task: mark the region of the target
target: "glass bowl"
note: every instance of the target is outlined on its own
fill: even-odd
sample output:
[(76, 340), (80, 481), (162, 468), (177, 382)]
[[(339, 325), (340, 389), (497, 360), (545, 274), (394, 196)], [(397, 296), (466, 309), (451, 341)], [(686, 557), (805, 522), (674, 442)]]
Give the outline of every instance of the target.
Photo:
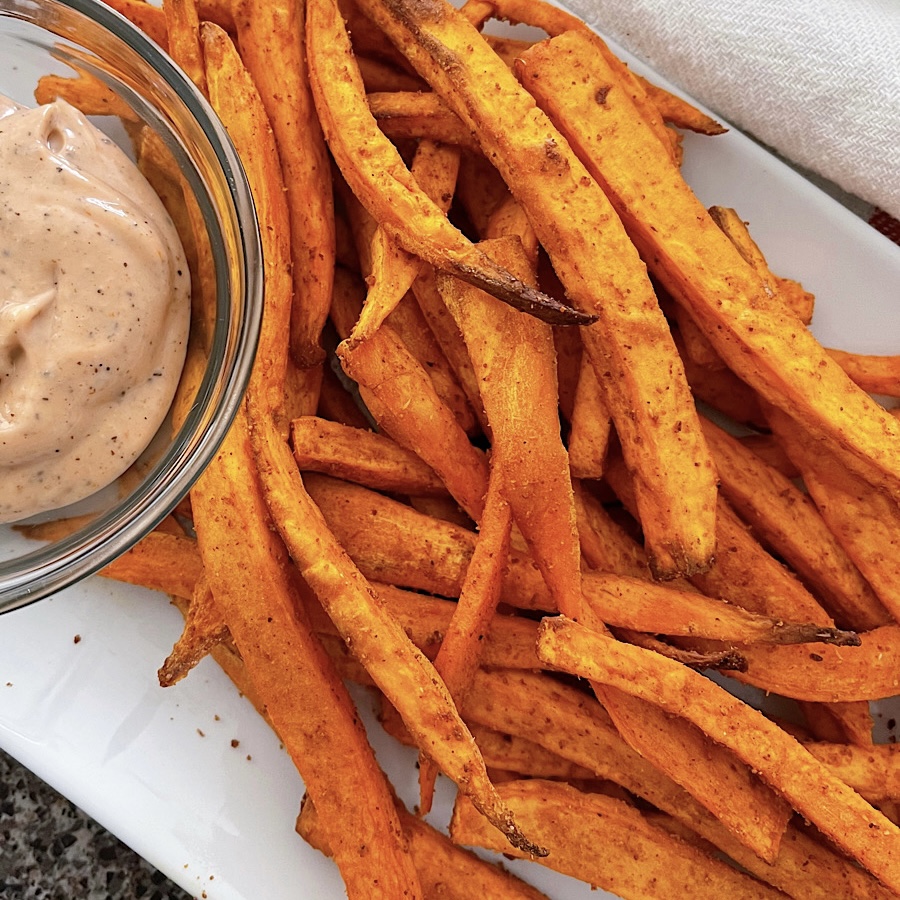
[[(205, 302), (192, 304), (191, 340), (205, 348), (188, 385), (186, 371), (177, 402), (177, 414), (171, 413), (146, 451), (117, 482), (77, 504), (24, 523), (0, 526), (0, 614), (47, 596), (94, 573), (132, 546), (172, 513), (217, 450), (241, 401), (254, 357), (262, 312), (262, 282), (259, 231), (249, 187), (238, 157), (220, 121), (194, 85), (156, 44), (99, 0), (0, 0), (0, 93), (26, 106), (36, 106), (35, 89), (43, 75), (99, 79), (129, 111), (125, 117), (102, 115), (90, 119), (132, 155), (136, 127), (148, 126), (160, 139), (151, 142), (183, 175), (185, 201), (195, 209), (193, 233), (182, 238), (208, 247), (203, 279)], [(43, 520), (58, 522), (51, 530)]]

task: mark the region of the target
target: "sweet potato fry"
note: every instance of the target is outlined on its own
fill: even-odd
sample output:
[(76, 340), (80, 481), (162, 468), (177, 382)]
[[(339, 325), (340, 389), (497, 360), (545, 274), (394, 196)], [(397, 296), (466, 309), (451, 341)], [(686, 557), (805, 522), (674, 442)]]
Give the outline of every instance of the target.
[(521, 283), (471, 244), (417, 185), (396, 149), (381, 133), (366, 104), (364, 85), (350, 47), (349, 37), (336, 4), (330, 0), (314, 0), (308, 4), (307, 51), (312, 86), (318, 114), (332, 154), (360, 201), (402, 247), (428, 262), (477, 285), (515, 307), (558, 324), (584, 324), (592, 320), (592, 315), (580, 313)]
[[(445, 597), (458, 597), (475, 544), (476, 534), (469, 528), (421, 513), (411, 507), (359, 486), (311, 474), (304, 479), (307, 489), (317, 503), (331, 528), (356, 564), (370, 579), (434, 593)], [(509, 554), (507, 576), (504, 584), (503, 601), (517, 608), (552, 609), (553, 605), (541, 574), (530, 557), (514, 548)]]
[(482, 453), (472, 445), (451, 411), (437, 395), (428, 374), (390, 328), (382, 327), (366, 341), (354, 345), (342, 343), (337, 352), (345, 373), (377, 399), (377, 407), (369, 406), (380, 427), (402, 446), (414, 452), (438, 474), (450, 493), (476, 522), (480, 517), (487, 483), (487, 462)]
[(324, 354), (321, 344), (321, 335), (330, 303), (335, 256), (335, 228), (329, 162), (322, 132), (311, 95), (304, 46), (305, 5), (297, 0), (240, 0), (232, 5), (240, 52), (258, 87), (275, 135), (289, 210), (293, 295), (290, 326), (292, 356), (301, 367), (312, 367), (322, 362)]
[(873, 804), (886, 800), (896, 800), (900, 794), (900, 746), (893, 744), (881, 744), (863, 747), (846, 744), (825, 743), (813, 741), (804, 745), (809, 752), (840, 778)]
[(900, 664), (900, 626), (890, 624), (860, 634), (860, 647), (843, 649), (822, 645), (813, 650), (803, 645), (777, 647), (773, 645), (742, 648), (748, 665), (746, 671), (732, 674), (736, 679), (786, 697), (826, 703), (875, 700), (895, 696), (900, 692), (900, 676), (897, 669)]
[(63, 99), (77, 108), (86, 115), (95, 116), (113, 115), (128, 123), (139, 123), (138, 116), (128, 103), (124, 102), (115, 92), (94, 76), (86, 72), (82, 72), (75, 78), (51, 74), (44, 75), (38, 80), (34, 93), (35, 101), (39, 104), (46, 104), (58, 99)]
[(377, 93), (408, 92), (423, 90), (426, 86), (418, 77), (385, 61), (364, 56), (357, 52), (356, 57), (367, 93)]
[[(827, 770), (796, 741), (762, 715), (701, 675), (656, 654), (623, 644), (561, 617), (543, 620), (538, 640), (538, 654), (552, 667), (609, 684), (688, 719), (747, 763), (829, 838), (890, 888), (900, 890), (900, 863), (896, 848), (900, 845), (900, 829)], [(685, 696), (692, 697), (688, 705), (682, 701)]]
[(143, 0), (108, 0), (108, 5), (114, 9), (138, 27), (164, 50), (168, 49), (166, 14), (160, 5), (147, 3)]
[(108, 578), (139, 585), (185, 598), (191, 598), (204, 569), (194, 538), (153, 531), (103, 569), (100, 574)]
[[(494, 900), (547, 900), (544, 894), (519, 879), (500, 865), (489, 863), (458, 845), (418, 816), (413, 815), (398, 803), (398, 811), (405, 834), (409, 842), (411, 854), (427, 897), (444, 898), (448, 900), (468, 900), (474, 892)], [(297, 821), (297, 831), (307, 841), (326, 855), (332, 855), (327, 839), (320, 828), (314, 805), (307, 796), (303, 802)]]
[(520, 77), (549, 112), (610, 197), (629, 234), (659, 280), (676, 299), (690, 310), (693, 318), (728, 365), (769, 401), (800, 421), (817, 439), (827, 441), (846, 464), (875, 485), (900, 496), (900, 425), (850, 380), (781, 299), (767, 290), (761, 279), (709, 216), (618, 84), (617, 74), (585, 35), (571, 32), (534, 47), (520, 66)]
[(711, 561), (714, 514), (714, 476), (679, 359), (642, 264), (605, 196), (560, 135), (474, 28), (448, 4), (435, 2), (427, 6), (366, 0), (360, 5), (406, 55), (452, 110), (477, 134), (484, 153), (492, 160), (523, 207), (575, 306), (599, 317), (597, 323), (581, 330), (631, 466), (640, 473), (639, 494), (655, 568), (663, 576), (704, 569)]
[[(833, 703), (815, 703), (799, 700), (798, 705), (803, 715), (806, 724), (816, 738), (863, 747), (873, 747), (873, 718), (870, 704), (866, 701), (837, 702)], [(834, 737), (823, 738), (822, 734), (827, 731)]]
[(651, 578), (646, 556), (637, 540), (625, 534), (620, 524), (616, 522), (601, 502), (582, 481), (575, 479), (573, 485), (576, 507), (577, 523), (584, 562), (594, 571), (615, 573), (649, 579)]
[[(467, 398), (482, 431), (487, 437), (491, 434), (481, 401), (476, 377), (464, 341), (454, 320), (440, 295), (437, 285), (437, 275), (433, 268), (426, 266), (412, 286), (412, 293), (431, 332), (441, 348)], [(572, 329), (559, 329), (568, 332)]]
[(764, 255), (751, 236), (747, 224), (738, 215), (734, 209), (712, 205), (708, 212), (718, 226), (730, 239), (744, 259), (759, 275), (768, 289), (779, 296), (804, 324), (808, 325), (812, 320), (815, 299), (814, 295), (804, 290), (798, 282), (778, 277), (771, 272)]
[(827, 348), (827, 354), (835, 360), (853, 381), (863, 390), (869, 393), (882, 395), (893, 398), (900, 397), (900, 355), (877, 355), (853, 353), (835, 348)]
[(197, 7), (194, 0), (164, 0), (162, 5), (165, 18), (169, 54), (173, 59), (185, 72), (204, 95), (208, 95), (205, 67), (199, 38), (200, 24)]
[[(468, 396), (462, 387), (440, 344), (411, 300), (404, 297), (390, 313), (389, 330), (378, 340), (397, 345), (405, 366), (409, 368), (411, 377), (430, 381), (432, 390), (426, 391), (427, 403), (441, 401), (446, 410), (435, 410), (435, 415), (442, 416), (449, 412), (457, 421), (460, 430), (467, 435), (477, 430), (474, 413)], [(390, 302), (391, 288), (375, 292), (381, 296), (371, 298), (382, 310), (373, 313), (366, 323), (365, 306), (371, 293), (361, 279), (356, 279), (339, 269), (335, 274), (335, 287), (329, 316), (343, 342), (338, 352), (351, 351), (362, 341), (353, 335), (362, 331), (371, 336), (374, 320), (389, 312), (385, 301)], [(351, 194), (345, 199), (366, 221), (354, 221), (354, 232), (357, 239), (367, 242), (380, 231)], [(386, 412), (373, 391), (363, 384), (358, 386), (360, 396), (377, 422)], [(403, 265), (390, 249), (406, 254), (391, 242), (386, 247), (398, 266)], [(397, 270), (393, 263), (388, 263), (387, 268)]]
[[(468, 723), (471, 730), (490, 770), (530, 776), (562, 779), (596, 783), (600, 782), (591, 770), (569, 761), (538, 744), (524, 737), (499, 732), (489, 727), (473, 723)], [(398, 714), (382, 697), (378, 712), (378, 721), (384, 730), (403, 745), (414, 747), (414, 742), (406, 730)], [(604, 782), (610, 785), (614, 782)]]
[(393, 91), (369, 93), (367, 99), (370, 111), (384, 134), (396, 143), (404, 139), (428, 139), (477, 151), (478, 146), (471, 134), (441, 100), (438, 95), (426, 92)]
[[(569, 785), (536, 779), (506, 783), (498, 788), (521, 819), (529, 823), (548, 845), (549, 853), (543, 864), (626, 898), (670, 898), (679, 894), (695, 897), (777, 898), (781, 893), (651, 824), (632, 806), (599, 793), (582, 793)], [(450, 834), (456, 842), (500, 849), (496, 841), (481, 826), (471, 807), (462, 800), (455, 805)]]
[(638, 578), (591, 572), (583, 575), (584, 602), (600, 620), (609, 625), (655, 634), (707, 637), (732, 643), (833, 643), (839, 646), (859, 646), (860, 640), (856, 633), (812, 624), (794, 623), (755, 614), (691, 590), (679, 590)]
[[(708, 596), (727, 600), (748, 610), (775, 617), (784, 616), (794, 621), (804, 621), (829, 626), (834, 622), (811, 593), (787, 567), (764, 549), (721, 496), (718, 502), (716, 529), (717, 554), (715, 564), (707, 572), (691, 576), (690, 581)], [(636, 511), (625, 469), (620, 460), (611, 457), (607, 465), (606, 479), (629, 510)]]
[(434, 472), (415, 454), (402, 448), (388, 437), (371, 431), (354, 428), (313, 416), (307, 416), (292, 420), (291, 431), (294, 457), (301, 472), (316, 472), (366, 485), (376, 490), (401, 494), (446, 496), (446, 489)]
[[(438, 287), (465, 340), (475, 370), (492, 437), (491, 464), (499, 469), (504, 490), (514, 517), (546, 581), (557, 608), (572, 608), (580, 602), (580, 553), (577, 536), (568, 457), (560, 437), (555, 350), (550, 326), (500, 305), (495, 299), (450, 277), (438, 277)], [(489, 242), (489, 254), (526, 282), (532, 279), (518, 238), (510, 236)]]
[[(756, 876), (783, 890), (790, 896), (827, 900), (836, 895), (862, 900), (871, 896), (887, 897), (891, 894), (857, 866), (789, 824), (773, 861), (765, 862), (746, 848), (689, 795), (632, 750), (616, 732), (603, 708), (591, 696), (542, 674), (521, 672), (479, 672), (463, 712), (467, 720), (530, 738), (550, 750), (628, 788), (703, 837)], [(542, 727), (536, 730), (534, 722), (541, 721)]]
[[(773, 553), (785, 560), (813, 591), (837, 622), (844, 627), (866, 630), (888, 623), (890, 617), (855, 564), (835, 537), (809, 497), (787, 478), (768, 466), (736, 439), (705, 417), (701, 422), (719, 474), (721, 490), (731, 505)], [(797, 430), (792, 422), (788, 430)]]
[[(483, 655), (484, 640), (500, 599), (512, 532), (513, 514), (507, 495), (506, 472), (494, 461), (477, 541), (463, 583), (458, 602), (434, 660), (435, 667), (458, 707), (462, 704)], [(420, 814), (427, 814), (432, 806), (437, 767), (431, 759), (420, 753)]]
[(343, 182), (338, 188), (354, 237), (362, 274), (367, 286), (365, 302), (352, 331), (344, 338), (353, 344), (364, 340), (377, 329), (408, 292), (422, 265), (421, 260), (400, 247), (370, 215)]
[(429, 375), (438, 395), (452, 411), (463, 431), (470, 436), (479, 435), (480, 426), (471, 402), (457, 376), (454, 368), (444, 354), (443, 346), (434, 335), (420, 307), (413, 296), (407, 293), (387, 317), (387, 323)]
[(595, 372), (587, 357), (583, 354), (570, 421), (570, 428), (567, 445), (572, 476), (576, 478), (598, 479), (602, 477), (611, 434), (611, 420)]
[(216, 604), (214, 595), (204, 574), (197, 582), (185, 615), (185, 626), (168, 657), (158, 671), (159, 684), (163, 687), (168, 687), (183, 679), (213, 648), (230, 638), (230, 632), (220, 609)]
[(727, 129), (714, 119), (691, 104), (639, 75), (635, 74), (635, 78), (642, 87), (664, 121), (678, 128), (712, 136), (725, 133)]
[(511, 842), (539, 856), (545, 852), (524, 835), (498, 797), (472, 737), (460, 719), (450, 695), (429, 661), (411, 642), (335, 538), (305, 488), (286, 444), (281, 453), (273, 421), (256, 422), (253, 435), (257, 459), (268, 467), (262, 482), (267, 504), (296, 565), (358, 658), (364, 660), (369, 674), (400, 712), (422, 751), (430, 755)]
[(883, 605), (897, 619), (900, 615), (900, 561), (896, 549), (900, 541), (900, 506), (895, 499), (875, 489), (844, 466), (832, 455), (820, 447), (782, 413), (770, 409), (767, 416), (781, 443), (800, 470), (807, 488), (816, 506), (837, 540), (865, 577)]

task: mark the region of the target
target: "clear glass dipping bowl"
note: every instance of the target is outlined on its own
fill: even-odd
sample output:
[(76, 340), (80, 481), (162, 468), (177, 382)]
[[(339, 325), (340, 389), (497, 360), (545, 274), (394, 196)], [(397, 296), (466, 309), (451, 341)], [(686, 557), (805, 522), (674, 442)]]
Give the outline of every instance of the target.
[[(34, 88), (41, 77), (51, 73), (71, 78), (82, 72), (99, 79), (162, 138), (162, 144), (181, 170), (201, 216), (210, 251), (211, 302), (207, 311), (195, 310), (191, 339), (201, 338), (208, 349), (199, 384), (190, 390), (178, 428), (168, 421), (139, 460), (115, 484), (71, 508), (42, 515), (39, 519), (70, 519), (74, 531), (46, 542), (25, 536), (20, 526), (0, 526), (0, 613), (43, 598), (96, 572), (151, 531), (176, 507), (217, 450), (241, 401), (254, 357), (262, 312), (262, 282), (259, 231), (249, 187), (238, 157), (220, 121), (194, 85), (156, 44), (99, 0), (0, 0), (0, 92), (23, 104), (35, 105)], [(103, 116), (92, 120), (131, 153), (130, 137), (117, 117)]]

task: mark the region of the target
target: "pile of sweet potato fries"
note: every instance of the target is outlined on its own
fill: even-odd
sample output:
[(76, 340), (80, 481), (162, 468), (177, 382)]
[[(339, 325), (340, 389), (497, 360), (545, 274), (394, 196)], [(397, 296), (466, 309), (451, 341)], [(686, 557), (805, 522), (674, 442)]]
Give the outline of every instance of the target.
[[(810, 334), (814, 298), (796, 282), (773, 273), (735, 210), (703, 207), (680, 173), (683, 129), (715, 136), (722, 128), (698, 109), (632, 73), (584, 23), (541, 0), (349, 0), (116, 0), (111, 4), (165, 48), (208, 97), (237, 147), (252, 186), (264, 245), (265, 315), (252, 380), (229, 436), (176, 515), (104, 573), (166, 591), (185, 614), (185, 627), (159, 677), (171, 685), (211, 653), (276, 731), (306, 784), (296, 830), (337, 862), (351, 898), (536, 898), (540, 892), (465, 848), (475, 846), (526, 857), (627, 898), (874, 898), (900, 895), (900, 765), (894, 746), (873, 744), (869, 701), (900, 694), (900, 420), (871, 394), (900, 396), (898, 361), (827, 350)], [(131, 124), (138, 160), (180, 225), (193, 264), (195, 319), (183, 397), (203, 366), (211, 295), (208, 246), (173, 165), (150, 133)], [(379, 700), (383, 727), (418, 750), (420, 797), (416, 811), (403, 807), (376, 761), (346, 683), (366, 684)], [(37, 99), (65, 96), (92, 114), (116, 113), (103, 86), (87, 77), (42, 80)], [(459, 787), (448, 837), (425, 822), (438, 773)], [(739, 682), (788, 699), (793, 715), (777, 721), (726, 689)], [(548, 36), (536, 42), (490, 35), (490, 19), (535, 26)]]

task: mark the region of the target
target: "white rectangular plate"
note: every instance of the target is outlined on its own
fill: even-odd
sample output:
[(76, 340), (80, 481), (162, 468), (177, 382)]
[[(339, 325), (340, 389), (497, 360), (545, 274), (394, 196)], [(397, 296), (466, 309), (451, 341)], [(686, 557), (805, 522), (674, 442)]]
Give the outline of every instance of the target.
[[(155, 674), (181, 630), (181, 615), (161, 595), (93, 578), (52, 598), (0, 617), (0, 746), (56, 788), (193, 895), (218, 900), (340, 898), (346, 895), (335, 867), (296, 836), (293, 828), (304, 786), (277, 740), (218, 668), (208, 660), (179, 685), (162, 690)], [(860, 352), (900, 353), (900, 249), (740, 133), (732, 132), (717, 138), (686, 137), (684, 171), (704, 203), (735, 207), (742, 216), (778, 274), (800, 279), (817, 297), (814, 330), (826, 344)], [(374, 728), (369, 730), (380, 759), (408, 804), (416, 803), (415, 759)], [(526, 862), (508, 865), (556, 900), (600, 899), (608, 894)], [(432, 821), (446, 823), (453, 792), (443, 783)], [(660, 80), (622, 52), (635, 69)]]

